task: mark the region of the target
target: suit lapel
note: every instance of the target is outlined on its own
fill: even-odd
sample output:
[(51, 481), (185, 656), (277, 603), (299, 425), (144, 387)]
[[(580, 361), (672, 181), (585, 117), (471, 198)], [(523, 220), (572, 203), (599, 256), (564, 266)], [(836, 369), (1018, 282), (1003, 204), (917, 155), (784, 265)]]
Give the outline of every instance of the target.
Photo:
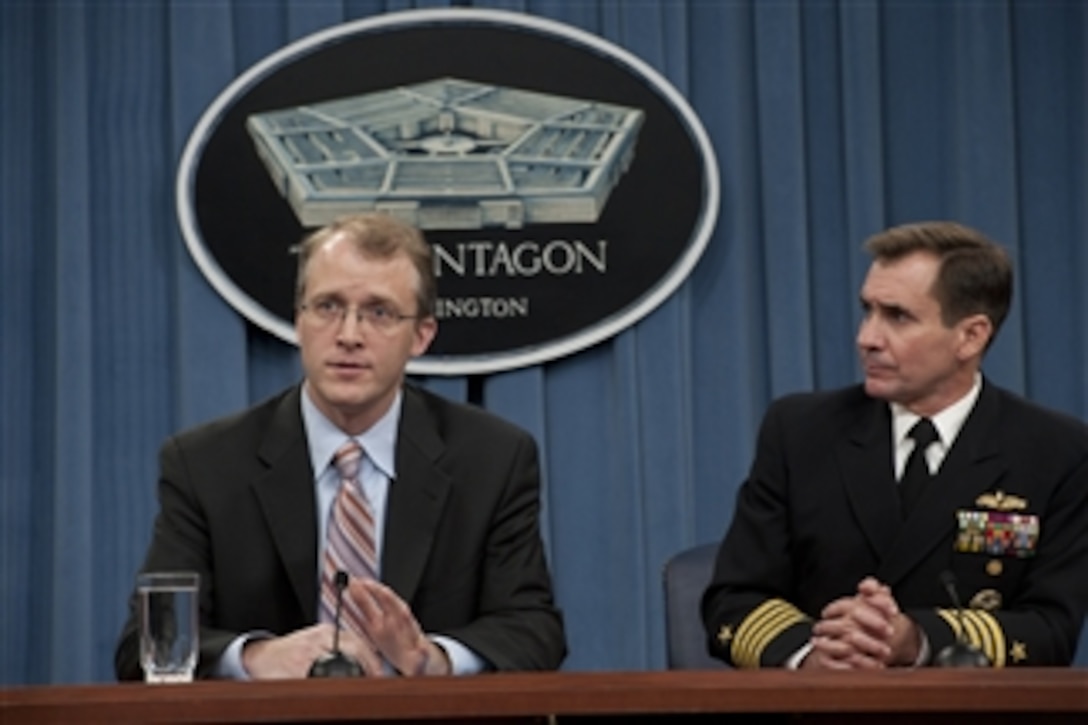
[(899, 528), (897, 538), (877, 573), (878, 578), (891, 585), (897, 582), (938, 546), (948, 542), (950, 530), (956, 526), (955, 511), (962, 508), (973, 508), (975, 498), (982, 492), (991, 488), (1007, 469), (1008, 463), (1000, 454), (998, 432), (1000, 411), (1000, 393), (984, 382), (979, 398), (936, 475), (917, 504), (911, 516)]
[(858, 418), (856, 426), (837, 447), (837, 453), (848, 498), (859, 525), (871, 545), (877, 560), (881, 560), (891, 546), (900, 523), (897, 493), (893, 474), (889, 409), (885, 402), (870, 399), (869, 406)]
[(307, 621), (315, 621), (317, 594), (317, 535), (314, 478), (300, 412), (300, 390), (297, 386), (281, 400), (273, 415), (272, 420), (258, 448), (257, 457), (266, 467), (266, 473), (254, 481), (252, 487), (264, 514), (277, 550)]
[(435, 421), (418, 392), (407, 386), (404, 390), (403, 406), (396, 447), (397, 480), (390, 487), (387, 509), (381, 568), (383, 580), (407, 602), (411, 602), (421, 579), (451, 485), (449, 477), (436, 465), (446, 446), (437, 429)]

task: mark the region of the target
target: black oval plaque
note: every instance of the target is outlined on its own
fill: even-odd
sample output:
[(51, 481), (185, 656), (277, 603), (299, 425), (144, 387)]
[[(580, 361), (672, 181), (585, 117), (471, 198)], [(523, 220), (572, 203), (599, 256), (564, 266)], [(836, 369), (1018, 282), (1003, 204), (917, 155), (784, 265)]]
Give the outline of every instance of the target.
[(294, 260), (289, 250), (313, 227), (351, 211), (381, 210), (420, 225), (434, 248), (439, 279), (439, 332), (427, 355), (411, 362), (410, 372), (425, 374), (485, 373), (540, 363), (596, 344), (643, 317), (671, 294), (697, 263), (715, 224), (719, 197), (716, 159), (701, 123), (680, 94), (646, 63), (603, 39), (557, 22), (506, 11), (452, 9), (398, 12), (340, 25), (300, 40), (265, 58), (234, 81), (203, 114), (183, 152), (177, 183), (178, 212), (185, 241), (201, 270), (220, 294), (253, 323), (292, 343)]

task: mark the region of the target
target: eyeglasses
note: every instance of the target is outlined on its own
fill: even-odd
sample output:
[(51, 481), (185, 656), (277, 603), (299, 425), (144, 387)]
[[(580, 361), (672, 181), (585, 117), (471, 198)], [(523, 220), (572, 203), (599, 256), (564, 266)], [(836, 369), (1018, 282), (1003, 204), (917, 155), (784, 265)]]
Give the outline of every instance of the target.
[(342, 323), (353, 308), (356, 322), (360, 324), (365, 320), (375, 329), (386, 331), (392, 329), (404, 319), (417, 319), (420, 315), (406, 315), (400, 313), (390, 306), (379, 303), (367, 305), (350, 305), (336, 298), (320, 298), (312, 302), (299, 304), (299, 310), (309, 313), (313, 321), (321, 325), (329, 325), (335, 323)]

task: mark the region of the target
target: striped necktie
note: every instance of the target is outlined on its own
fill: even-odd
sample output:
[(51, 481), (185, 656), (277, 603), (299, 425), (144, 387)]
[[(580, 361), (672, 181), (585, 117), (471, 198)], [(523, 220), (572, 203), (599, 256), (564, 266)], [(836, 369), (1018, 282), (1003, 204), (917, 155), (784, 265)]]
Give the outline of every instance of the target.
[[(350, 577), (377, 579), (377, 563), (374, 516), (371, 506), (360, 486), (359, 472), (363, 455), (362, 448), (353, 440), (349, 440), (334, 455), (333, 463), (340, 477), (340, 488), (331, 510), (327, 528), (327, 537), (321, 576), (321, 597), (320, 620), (326, 622), (334, 621), (337, 595), (335, 583), (336, 571), (344, 570)], [(361, 613), (349, 597), (344, 597), (343, 620), (347, 627), (358, 633), (363, 633)]]

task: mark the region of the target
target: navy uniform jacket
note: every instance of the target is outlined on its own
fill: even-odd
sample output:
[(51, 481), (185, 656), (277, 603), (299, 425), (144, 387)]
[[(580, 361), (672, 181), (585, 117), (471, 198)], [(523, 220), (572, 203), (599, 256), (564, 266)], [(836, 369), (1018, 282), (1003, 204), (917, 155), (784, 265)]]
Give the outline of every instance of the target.
[[(456, 404), (417, 388), (405, 386), (395, 455), (398, 478), (389, 488), (381, 568), (383, 581), (407, 602), (426, 633), (446, 635), (465, 644), (498, 670), (555, 669), (566, 653), (562, 617), (555, 606), (539, 530), (539, 465), (536, 445), (527, 433), (477, 408)], [(318, 581), (318, 536), (314, 477), (300, 411), (300, 387), (295, 387), (261, 405), (168, 439), (160, 453), (159, 513), (143, 570), (195, 570), (201, 575), (201, 642), (198, 674), (206, 677), (230, 641), (241, 632), (265, 630), (281, 636), (317, 621)], [(140, 679), (138, 623), (134, 600), (114, 657), (118, 679)]]
[(908, 520), (901, 520), (893, 463), (889, 404), (866, 396), (861, 385), (833, 392), (792, 395), (773, 403), (764, 418), (752, 469), (738, 496), (734, 519), (719, 549), (714, 574), (701, 604), (711, 654), (737, 667), (780, 666), (807, 641), (823, 607), (838, 598), (855, 595), (857, 583), (870, 574), (890, 587), (901, 609), (924, 629), (934, 654), (953, 642), (961, 624), (941, 580), (942, 571), (953, 572), (963, 607), (963, 634), (997, 665), (1063, 665), (1071, 662), (1088, 606), (1088, 425), (1043, 409), (984, 381), (976, 404), (934, 478)]

